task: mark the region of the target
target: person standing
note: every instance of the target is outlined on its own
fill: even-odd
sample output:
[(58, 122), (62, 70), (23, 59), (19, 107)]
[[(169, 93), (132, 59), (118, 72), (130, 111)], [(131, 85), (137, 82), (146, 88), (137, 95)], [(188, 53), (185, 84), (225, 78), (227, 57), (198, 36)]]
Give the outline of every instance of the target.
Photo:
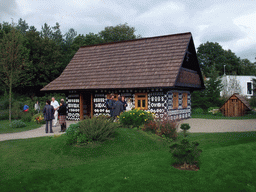
[(45, 132), (48, 133), (48, 122), (50, 125), (50, 133), (53, 133), (52, 126), (52, 119), (54, 119), (54, 109), (52, 105), (50, 105), (51, 103), (49, 99), (48, 101), (47, 99), (46, 104), (43, 110), (44, 118), (46, 122), (46, 127)]
[(35, 112), (36, 110), (39, 114), (40, 110), (40, 105), (38, 100), (35, 105)]
[(118, 97), (118, 101), (116, 101), (114, 105), (114, 109), (113, 116), (114, 118), (120, 115), (121, 111), (122, 113), (124, 109), (123, 106), (123, 104), (121, 100), (121, 97)]
[(59, 103), (54, 99), (56, 98), (52, 97), (51, 105), (52, 105), (55, 111), (54, 113), (54, 117), (53, 126), (56, 127), (58, 118), (58, 111), (57, 110), (59, 106)]
[(125, 100), (125, 96), (122, 96), (121, 99), (122, 104), (123, 102), (123, 107), (124, 111), (126, 111), (127, 103)]
[(113, 117), (114, 104), (115, 102), (114, 98), (114, 94), (111, 94), (110, 97), (110, 99), (107, 99), (106, 104), (107, 109), (111, 110), (110, 111), (110, 116)]
[(58, 110), (59, 116), (59, 123), (61, 126), (61, 131), (59, 132), (65, 132), (66, 128), (66, 106), (63, 99), (63, 102), (61, 99), (60, 105)]

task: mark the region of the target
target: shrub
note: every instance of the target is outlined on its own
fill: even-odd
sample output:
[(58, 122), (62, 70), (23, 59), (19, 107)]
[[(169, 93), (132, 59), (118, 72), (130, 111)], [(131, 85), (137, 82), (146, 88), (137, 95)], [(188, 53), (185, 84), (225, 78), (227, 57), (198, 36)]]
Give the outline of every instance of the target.
[(201, 108), (197, 108), (193, 110), (192, 113), (197, 114), (203, 114), (204, 112), (205, 111)]
[(7, 99), (2, 98), (4, 99), (2, 99), (1, 97), (0, 106), (0, 110), (4, 110), (9, 108), (9, 100)]
[(183, 123), (182, 125), (181, 123), (180, 129), (184, 130), (183, 131), (184, 135), (184, 137), (188, 136), (186, 134), (187, 130), (191, 129), (190, 128), (190, 125), (187, 123)]
[(21, 120), (24, 122), (30, 122), (31, 120), (31, 113), (27, 112), (23, 113), (21, 115)]
[(66, 143), (68, 144), (72, 144), (77, 143), (77, 139), (80, 134), (81, 136), (81, 133), (79, 129), (80, 126), (78, 122), (77, 124), (71, 124), (68, 128), (65, 133), (67, 140), (66, 138)]
[(198, 149), (199, 142), (194, 142), (190, 143), (187, 139), (183, 139), (180, 143), (181, 144), (176, 143), (170, 146), (170, 151), (175, 162), (175, 163), (182, 164), (197, 164), (199, 160), (200, 155), (202, 151), (201, 149)]
[(8, 125), (12, 128), (19, 128), (26, 127), (26, 125), (23, 121), (19, 120), (15, 120), (13, 121)]
[(124, 126), (129, 126), (138, 127), (154, 119), (154, 118), (152, 113), (137, 109), (132, 109), (134, 110), (124, 112), (120, 115), (119, 119), (120, 123)]
[(32, 118), (31, 121), (35, 122), (39, 124), (45, 124), (44, 116), (43, 113), (37, 113), (39, 114), (35, 114)]
[(113, 122), (109, 121), (109, 119), (103, 116), (98, 116), (100, 117), (95, 117), (91, 119), (88, 119), (90, 118), (84, 120), (79, 123), (79, 130), (82, 134), (86, 136), (88, 142), (89, 141), (97, 141), (101, 142), (106, 140), (112, 136), (113, 136), (114, 133), (117, 126), (117, 124)]
[(0, 110), (0, 120), (8, 120), (9, 118), (9, 110)]
[(150, 132), (158, 135), (164, 138), (170, 138), (174, 140), (177, 138), (177, 123), (176, 121), (164, 120), (162, 120), (157, 121), (151, 121), (145, 124), (143, 129), (142, 130), (146, 131), (150, 131)]

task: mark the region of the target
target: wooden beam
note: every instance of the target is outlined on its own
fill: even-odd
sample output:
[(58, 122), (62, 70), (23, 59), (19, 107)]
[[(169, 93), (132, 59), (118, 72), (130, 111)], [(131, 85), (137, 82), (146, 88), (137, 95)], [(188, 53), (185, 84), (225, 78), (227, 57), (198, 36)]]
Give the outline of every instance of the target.
[(83, 115), (84, 117), (83, 110), (83, 95), (84, 94), (80, 93), (80, 120), (83, 120)]
[[(91, 112), (90, 115), (92, 119), (93, 116), (93, 93), (91, 93)], [(88, 110), (89, 110), (89, 109), (88, 108)]]

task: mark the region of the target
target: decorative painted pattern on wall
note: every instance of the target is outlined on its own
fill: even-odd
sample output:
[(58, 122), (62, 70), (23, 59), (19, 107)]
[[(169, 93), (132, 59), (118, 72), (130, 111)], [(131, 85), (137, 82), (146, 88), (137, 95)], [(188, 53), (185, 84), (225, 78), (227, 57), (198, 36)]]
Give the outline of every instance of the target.
[(67, 114), (66, 119), (69, 120), (80, 120), (80, 107), (79, 94), (74, 91), (70, 91), (69, 93), (66, 102), (67, 100)]
[[(191, 95), (189, 91), (181, 91), (175, 90), (171, 90), (167, 92), (168, 98), (168, 109), (167, 107), (168, 117), (172, 120), (174, 120), (188, 118), (191, 116)], [(173, 109), (173, 93), (178, 93), (178, 99), (179, 106), (178, 104), (178, 109)], [(183, 93), (187, 93), (187, 107), (185, 108), (183, 108), (182, 103), (183, 103), (182, 98), (183, 100), (182, 95)]]

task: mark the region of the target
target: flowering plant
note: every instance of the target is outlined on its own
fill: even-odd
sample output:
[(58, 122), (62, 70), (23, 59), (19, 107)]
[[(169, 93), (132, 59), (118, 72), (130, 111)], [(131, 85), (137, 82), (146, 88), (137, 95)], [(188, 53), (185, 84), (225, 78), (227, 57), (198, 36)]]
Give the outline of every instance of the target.
[(42, 113), (40, 113), (35, 115), (32, 117), (32, 119), (33, 121), (39, 124), (44, 124), (45, 122), (44, 118)]
[(132, 109), (134, 110), (124, 112), (120, 115), (119, 120), (122, 125), (126, 126), (130, 126), (130, 125), (134, 127), (138, 127), (148, 122), (149, 121), (154, 119), (153, 114), (149, 112), (144, 111), (139, 109)]

